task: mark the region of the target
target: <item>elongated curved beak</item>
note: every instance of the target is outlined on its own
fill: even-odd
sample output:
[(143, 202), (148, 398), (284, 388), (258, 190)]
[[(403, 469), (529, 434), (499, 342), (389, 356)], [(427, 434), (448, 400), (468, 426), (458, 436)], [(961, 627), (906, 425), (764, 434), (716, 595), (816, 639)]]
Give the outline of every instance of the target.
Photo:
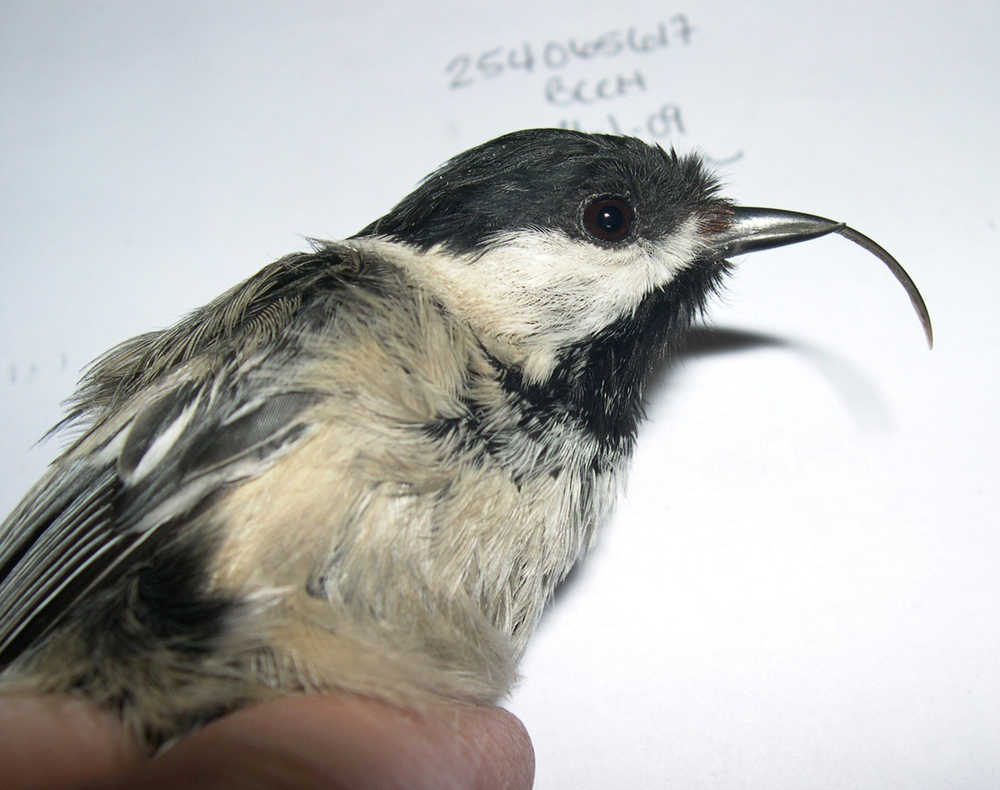
[(907, 293), (924, 331), (929, 347), (933, 347), (933, 332), (930, 317), (925, 303), (913, 280), (893, 256), (871, 239), (843, 223), (804, 213), (757, 207), (733, 207), (731, 221), (726, 228), (709, 238), (709, 253), (718, 260), (747, 253), (810, 240), (832, 233), (837, 233), (862, 247), (880, 259), (889, 269)]

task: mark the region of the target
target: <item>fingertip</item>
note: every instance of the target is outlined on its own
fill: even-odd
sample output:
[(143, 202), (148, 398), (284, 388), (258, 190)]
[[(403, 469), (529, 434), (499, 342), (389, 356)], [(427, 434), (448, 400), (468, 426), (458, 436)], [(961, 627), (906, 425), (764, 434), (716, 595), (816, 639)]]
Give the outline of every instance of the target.
[(491, 771), (494, 775), (487, 787), (506, 788), (513, 790), (530, 790), (533, 785), (535, 766), (535, 754), (530, 736), (522, 721), (511, 712), (501, 708), (484, 709), (486, 721), (482, 731), (480, 751), (491, 764)]
[(534, 775), (534, 752), (527, 730), (516, 716), (500, 708), (450, 704), (430, 706), (419, 714), (370, 699), (345, 695), (291, 697), (250, 707), (213, 724), (181, 742), (132, 777), (146, 787), (214, 787), (323, 788), (439, 790), (531, 790)]

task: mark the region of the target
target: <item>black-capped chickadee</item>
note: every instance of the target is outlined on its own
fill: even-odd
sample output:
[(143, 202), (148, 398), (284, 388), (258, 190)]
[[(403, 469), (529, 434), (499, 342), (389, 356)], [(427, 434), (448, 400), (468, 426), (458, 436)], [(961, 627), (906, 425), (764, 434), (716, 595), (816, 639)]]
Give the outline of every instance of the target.
[(79, 693), (118, 713), (143, 746), (156, 747), (237, 706), (278, 693), (339, 688), (415, 707), (429, 697), (491, 702), (509, 691), (517, 662), (552, 590), (592, 542), (595, 529), (612, 505), (634, 443), (653, 363), (675, 344), (740, 254), (839, 232), (881, 257), (908, 291), (930, 341), (928, 312), (908, 276), (882, 248), (843, 224), (804, 214), (731, 205), (696, 156), (678, 156), (635, 139), (541, 128), (503, 136), (452, 158), (386, 215), (343, 242), (316, 242), (313, 251), (283, 257), (168, 329), (141, 335), (110, 350), (86, 372), (65, 423), (82, 431), (0, 527), (0, 677), (3, 689)]

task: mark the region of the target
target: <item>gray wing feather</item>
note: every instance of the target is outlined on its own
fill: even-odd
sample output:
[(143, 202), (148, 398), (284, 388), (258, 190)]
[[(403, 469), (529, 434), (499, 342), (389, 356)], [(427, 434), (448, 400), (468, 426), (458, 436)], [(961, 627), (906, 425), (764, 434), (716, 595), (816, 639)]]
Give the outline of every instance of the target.
[(306, 391), (280, 392), (271, 387), (256, 388), (218, 378), (207, 382), (182, 384), (145, 405), (107, 446), (121, 449), (61, 459), (24, 499), (0, 528), (0, 665), (5, 664), (44, 635), (66, 611), (109, 575), (127, 568), (126, 560), (157, 530), (182, 520), (224, 487), (261, 473), (307, 434), (310, 426), (302, 415), (319, 397)]
[(47, 610), (52, 601), (105, 555), (115, 556), (114, 550), (125, 538), (109, 529), (112, 518), (112, 502), (117, 480), (113, 465), (97, 468), (78, 462), (55, 470), (44, 478), (25, 498), (0, 529), (0, 564), (4, 576), (0, 584), (0, 657), (5, 658), (8, 651), (31, 624), (34, 616)]
[[(184, 518), (226, 486), (261, 473), (310, 432), (305, 412), (320, 396), (307, 391), (288, 391), (288, 368), (295, 369), (299, 331), (311, 321), (323, 324), (332, 315), (342, 284), (361, 270), (356, 255), (345, 247), (317, 244), (314, 252), (293, 254), (273, 263), (169, 329), (141, 336), (112, 349), (88, 371), (61, 427), (90, 423), (90, 427), (49, 471), (0, 527), (0, 668), (41, 636), (101, 581), (128, 568), (126, 560), (153, 534)], [(98, 450), (83, 458), (79, 452), (89, 434), (108, 429), (111, 419), (127, 408), (136, 408), (132, 418)], [(143, 402), (143, 390), (183, 376), (184, 367), (195, 359), (208, 360), (209, 371), (201, 380), (186, 380)]]

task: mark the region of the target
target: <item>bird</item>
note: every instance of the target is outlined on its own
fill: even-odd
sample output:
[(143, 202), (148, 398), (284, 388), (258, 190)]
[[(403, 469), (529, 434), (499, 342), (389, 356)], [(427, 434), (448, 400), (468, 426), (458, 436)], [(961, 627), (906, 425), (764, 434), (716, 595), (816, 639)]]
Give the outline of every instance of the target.
[(66, 446), (0, 527), (0, 692), (77, 694), (116, 714), (140, 748), (153, 753), (221, 715), (276, 695), (342, 690), (418, 710), (435, 699), (487, 704), (503, 698), (517, 678), (517, 663), (554, 589), (588, 549), (622, 489), (654, 370), (679, 344), (733, 270), (732, 257), (838, 233), (880, 257), (904, 287), (931, 343), (931, 319), (915, 284), (887, 251), (844, 223), (798, 212), (739, 206), (727, 199), (702, 159), (628, 137), (553, 128), (511, 132), (452, 157), (379, 219), (342, 241), (311, 241), (311, 250), (284, 256), (169, 327), (125, 340), (87, 368), (57, 430), (69, 437)]

